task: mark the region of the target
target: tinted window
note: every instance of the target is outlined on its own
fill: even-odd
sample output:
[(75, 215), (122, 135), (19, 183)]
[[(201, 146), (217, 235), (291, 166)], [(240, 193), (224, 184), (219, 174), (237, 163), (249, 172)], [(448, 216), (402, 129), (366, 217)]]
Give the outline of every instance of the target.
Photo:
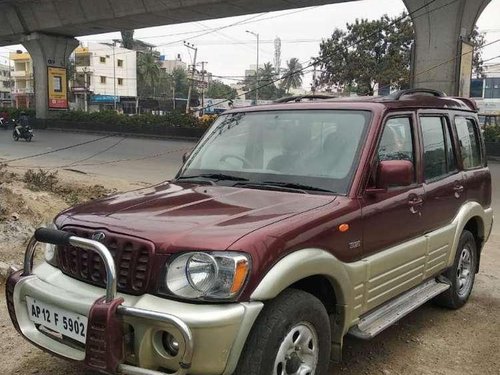
[(454, 146), (452, 142), (452, 138), (450, 135), (450, 129), (445, 120), (443, 118), (444, 124), (446, 142), (447, 164), (447, 171), (450, 172), (455, 171), (457, 170), (456, 155), (454, 151)]
[(457, 116), (455, 119), (455, 123), (460, 147), (460, 153), (463, 161), (463, 165), (465, 169), (477, 167), (482, 165), (478, 134), (476, 129), (476, 125), (472, 120)]
[(421, 117), (420, 120), (422, 130), (424, 149), (424, 171), (425, 179), (428, 180), (436, 178), (447, 174), (447, 163), (445, 137), (443, 131), (443, 122), (441, 117)]
[(392, 118), (387, 121), (385, 125), (384, 130), (379, 146), (378, 154), (379, 160), (407, 160), (413, 162), (414, 160), (414, 154), (410, 118), (406, 117), (400, 117), (396, 118)]

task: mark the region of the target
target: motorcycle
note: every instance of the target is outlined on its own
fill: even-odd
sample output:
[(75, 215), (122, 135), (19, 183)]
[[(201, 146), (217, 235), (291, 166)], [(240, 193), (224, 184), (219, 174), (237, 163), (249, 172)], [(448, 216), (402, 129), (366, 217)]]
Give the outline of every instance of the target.
[(9, 126), (9, 120), (5, 119), (4, 117), (0, 117), (0, 128), (5, 129), (3, 130), (8, 130)]
[(31, 142), (33, 136), (33, 132), (32, 128), (28, 125), (24, 126), (18, 126), (14, 128), (13, 133), (13, 137), (14, 141), (18, 141), (21, 138), (27, 141), (27, 142)]

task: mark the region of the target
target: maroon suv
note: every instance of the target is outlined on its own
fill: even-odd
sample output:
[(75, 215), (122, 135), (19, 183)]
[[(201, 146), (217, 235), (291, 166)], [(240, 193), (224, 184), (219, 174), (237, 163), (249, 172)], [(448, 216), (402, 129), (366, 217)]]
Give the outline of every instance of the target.
[[(27, 249), (24, 269), (11, 275), (7, 283), (7, 304), (13, 323), (22, 335), (41, 348), (108, 374), (239, 374), (244, 375), (327, 374), (329, 359), (340, 360), (344, 335), (369, 339), (430, 299), (451, 309), (463, 306), (471, 293), (482, 250), (492, 228), (491, 182), (474, 103), (467, 99), (453, 98), (432, 90), (406, 90), (384, 98), (315, 100), (304, 98), (273, 105), (232, 110), (221, 115), (190, 154), (174, 180), (71, 208), (57, 216), (52, 227), (37, 230)], [(45, 243), (45, 261), (33, 268), (33, 256), (38, 243)]]

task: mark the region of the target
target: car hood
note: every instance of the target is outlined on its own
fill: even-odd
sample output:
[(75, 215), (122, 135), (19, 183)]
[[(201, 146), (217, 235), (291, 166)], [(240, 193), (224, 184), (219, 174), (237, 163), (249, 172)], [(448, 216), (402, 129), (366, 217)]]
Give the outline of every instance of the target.
[(67, 226), (77, 226), (96, 230), (103, 229), (149, 240), (155, 243), (157, 252), (166, 253), (198, 249), (211, 250), (224, 250), (237, 240), (249, 233), (271, 224), (330, 203), (337, 197), (329, 195), (315, 195), (219, 186), (202, 186), (190, 184), (163, 183), (158, 185), (94, 201), (68, 209), (56, 217), (56, 225), (60, 228)]

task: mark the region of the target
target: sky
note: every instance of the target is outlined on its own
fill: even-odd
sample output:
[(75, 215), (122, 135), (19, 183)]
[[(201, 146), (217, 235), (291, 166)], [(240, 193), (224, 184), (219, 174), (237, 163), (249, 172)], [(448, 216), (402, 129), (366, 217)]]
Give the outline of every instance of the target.
[[(365, 0), (276, 12), (271, 12), (220, 19), (141, 29), (136, 30), (134, 37), (158, 46), (158, 50), (169, 59), (174, 59), (179, 53), (185, 63), (192, 64), (192, 53), (183, 44), (184, 40), (194, 44), (198, 49), (198, 62), (207, 61), (207, 70), (227, 83), (234, 83), (240, 80), (250, 65), (256, 63), (256, 37), (246, 32), (251, 31), (260, 35), (260, 63), (274, 62), (274, 40), (277, 36), (282, 40), (281, 52), (282, 68), (290, 58), (295, 57), (305, 65), (310, 61), (311, 57), (318, 55), (320, 41), (329, 37), (335, 28), (345, 28), (346, 22), (352, 22), (357, 18), (377, 19), (386, 14), (395, 17), (406, 9), (402, 0)], [(478, 21), (479, 30), (486, 32), (487, 43), (500, 38), (500, 0), (492, 0)], [(80, 41), (109, 41), (120, 37), (119, 33), (104, 34), (79, 37)], [(485, 48), (483, 52), (483, 58), (487, 59), (500, 55), (500, 42)], [(22, 45), (0, 48), (0, 60), (11, 51), (22, 49)], [(307, 89), (313, 74), (308, 72), (304, 78), (304, 85)], [(500, 62), (499, 58), (489, 62)]]

